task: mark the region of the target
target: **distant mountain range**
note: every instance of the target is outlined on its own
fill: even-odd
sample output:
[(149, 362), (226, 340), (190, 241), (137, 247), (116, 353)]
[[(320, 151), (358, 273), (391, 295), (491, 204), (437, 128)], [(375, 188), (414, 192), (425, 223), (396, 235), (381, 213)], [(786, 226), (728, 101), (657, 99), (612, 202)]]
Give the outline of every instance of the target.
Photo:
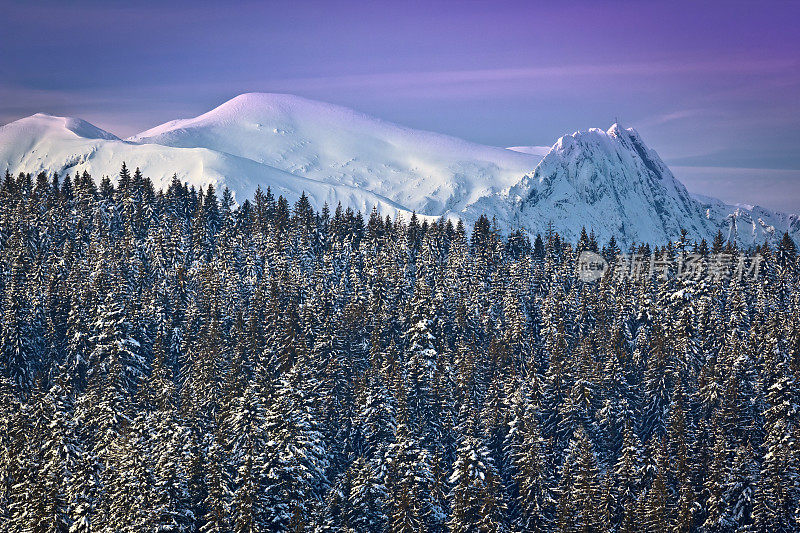
[(614, 125), (607, 131), (595, 129), (561, 137), (551, 148), (531, 146), (500, 148), (476, 144), (450, 136), (403, 127), (338, 106), (289, 95), (250, 93), (239, 96), (196, 118), (172, 121), (124, 140), (79, 119), (37, 114), (0, 127), (0, 172), (89, 172), (96, 178), (106, 175), (115, 178), (123, 161), (131, 168), (137, 167), (158, 186), (165, 187), (174, 174), (191, 185), (229, 187), (240, 201), (251, 196), (259, 185), (294, 201), (305, 191), (314, 206), (343, 204), (367, 212), (376, 205), (383, 214), (462, 218), (470, 224), (482, 213), (495, 218), (502, 230), (521, 228), (533, 234), (544, 231), (548, 225), (573, 240), (584, 226), (604, 242), (613, 235), (622, 245), (638, 242), (663, 243), (677, 238), (684, 227), (692, 238), (710, 240), (719, 230), (742, 245), (776, 240), (787, 230), (796, 240), (800, 233), (800, 217), (751, 206), (732, 206), (715, 199), (691, 195), (635, 131)]

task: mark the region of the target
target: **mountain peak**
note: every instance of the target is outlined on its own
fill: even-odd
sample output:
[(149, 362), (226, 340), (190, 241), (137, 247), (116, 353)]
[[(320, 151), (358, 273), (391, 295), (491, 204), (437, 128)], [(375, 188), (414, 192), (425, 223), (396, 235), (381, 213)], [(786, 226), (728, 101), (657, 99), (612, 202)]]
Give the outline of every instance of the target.
[(637, 134), (633, 128), (624, 128), (619, 122), (615, 122), (610, 126), (606, 132), (608, 135), (618, 137), (616, 136), (624, 135)]
[[(287, 128), (276, 127), (278, 123), (290, 125), (294, 122), (312, 119), (318, 122), (343, 122), (357, 116), (364, 120), (377, 120), (344, 107), (313, 100), (290, 94), (250, 92), (241, 94), (230, 99), (207, 112), (193, 118), (173, 120), (140, 133), (128, 139), (134, 142), (150, 142), (157, 138), (159, 144), (162, 140), (185, 136), (185, 132), (191, 130), (198, 131), (210, 128), (244, 128), (258, 135), (257, 131), (279, 133)], [(180, 136), (174, 133), (180, 129)]]
[(0, 127), (0, 131), (11, 133), (16, 136), (23, 135), (43, 136), (48, 135), (74, 135), (86, 139), (119, 140), (116, 136), (80, 118), (57, 116), (45, 113), (38, 113), (22, 118)]
[(561, 137), (537, 167), (532, 177), (521, 182), (512, 192), (521, 200), (517, 222), (539, 232), (549, 222), (570, 239), (576, 238), (581, 226), (594, 230), (600, 240), (608, 240), (613, 234), (620, 243), (645, 242), (665, 242), (676, 239), (683, 227), (695, 235), (707, 235), (710, 231), (699, 204), (691, 198), (683, 185), (677, 181), (655, 152), (647, 147), (633, 128), (625, 129), (616, 123), (606, 130), (595, 128)]
[(321, 105), (333, 106), (333, 104), (327, 104), (318, 101), (287, 93), (247, 92), (238, 95), (221, 104), (208, 113), (212, 113), (218, 110), (228, 108), (257, 108), (281, 105)]
[(239, 95), (228, 100), (211, 110), (191, 120), (201, 121), (222, 120), (245, 120), (254, 119), (265, 114), (277, 114), (309, 108), (317, 109), (322, 108), (345, 110), (344, 108), (290, 94), (276, 93), (248, 92)]
[(619, 123), (615, 121), (607, 131), (608, 136), (609, 135), (615, 135), (613, 136), (619, 135), (622, 129), (623, 129)]

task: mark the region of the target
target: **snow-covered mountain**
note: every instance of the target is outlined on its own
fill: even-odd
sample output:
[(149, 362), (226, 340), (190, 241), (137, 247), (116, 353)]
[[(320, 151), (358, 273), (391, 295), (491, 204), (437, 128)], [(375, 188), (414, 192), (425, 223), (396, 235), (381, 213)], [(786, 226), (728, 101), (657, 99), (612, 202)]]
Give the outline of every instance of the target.
[(550, 222), (570, 239), (575, 239), (582, 226), (593, 231), (602, 242), (613, 236), (626, 242), (652, 242), (661, 243), (678, 238), (681, 228), (686, 228), (692, 236), (708, 236), (713, 229), (698, 203), (674, 177), (655, 152), (647, 148), (633, 129), (624, 129), (615, 124), (607, 131), (595, 129), (561, 137), (531, 175), (526, 176), (509, 191), (508, 202), (511, 206), (506, 224), (533, 230), (544, 227)]
[(435, 216), (459, 212), (479, 198), (499, 192), (517, 182), (523, 173), (531, 171), (539, 161), (537, 156), (472, 143), (449, 136), (406, 128), (371, 117), (346, 108), (289, 95), (252, 93), (238, 96), (213, 110), (194, 119), (172, 121), (132, 137), (129, 141), (185, 148), (205, 148), (237, 156), (315, 180), (365, 189), (395, 201), (412, 210)]
[(469, 223), (483, 213), (496, 218), (502, 229), (523, 228), (535, 234), (549, 225), (573, 240), (584, 225), (604, 241), (613, 234), (621, 244), (644, 241), (658, 243), (677, 238), (682, 227), (692, 236), (710, 239), (720, 229), (746, 244), (774, 239), (786, 231), (800, 236), (798, 216), (775, 213), (756, 207), (729, 206), (717, 200), (691, 196), (653, 150), (646, 147), (637, 132), (614, 125), (607, 131), (595, 129), (562, 137), (551, 149), (531, 145), (503, 148), (480, 145), (445, 135), (398, 126), (342, 107), (289, 95), (252, 93), (239, 96), (196, 118), (171, 121), (124, 140), (79, 119), (37, 114), (0, 127), (0, 171), (6, 167), (12, 172), (89, 172), (94, 176), (116, 176), (122, 161), (151, 177), (157, 186), (166, 186), (173, 174), (195, 186), (229, 186), (239, 199), (251, 197), (257, 186), (268, 187), (294, 201), (305, 191), (316, 208), (339, 203), (367, 212), (375, 205), (386, 215), (417, 213), (429, 217), (462, 217)]
[(264, 188), (270, 186), (275, 194), (282, 194), (293, 202), (305, 191), (315, 206), (320, 207), (326, 202), (334, 207), (339, 202), (367, 212), (375, 205), (384, 213), (394, 215), (400, 213), (408, 215), (411, 211), (395, 201), (362, 188), (310, 179), (236, 155), (205, 148), (178, 148), (153, 144), (141, 144), (121, 140), (113, 135), (79, 119), (37, 114), (0, 127), (0, 169), (7, 169), (12, 172), (88, 172), (96, 178), (106, 175), (115, 178), (123, 160), (132, 168), (137, 167), (154, 181), (156, 187), (166, 188), (174, 173), (182, 180), (198, 187), (214, 184), (218, 189), (228, 185), (238, 198), (250, 198), (260, 184)]
[(701, 204), (707, 219), (713, 223), (716, 227), (715, 231), (720, 230), (727, 239), (734, 238), (739, 242), (748, 244), (779, 241), (784, 232), (788, 232), (796, 242), (800, 236), (800, 215), (773, 211), (756, 205), (731, 205), (715, 198), (697, 194), (693, 194), (694, 199)]
[(608, 131), (593, 129), (561, 137), (542, 160), (533, 173), (524, 177), (508, 191), (503, 211), (503, 203), (494, 198), (487, 198), (470, 207), (476, 214), (481, 210), (502, 213), (504, 227), (520, 227), (534, 233), (550, 223), (562, 234), (573, 240), (577, 238), (582, 227), (593, 231), (602, 243), (613, 235), (620, 243), (644, 242), (661, 243), (677, 239), (684, 227), (693, 239), (705, 238), (710, 242), (718, 231), (742, 244), (748, 245), (778, 240), (786, 230), (796, 238), (800, 235), (800, 221), (797, 216), (772, 211), (756, 206), (733, 206), (716, 199), (690, 194), (682, 183), (677, 180), (655, 151), (647, 147), (633, 128), (624, 129), (615, 123)]

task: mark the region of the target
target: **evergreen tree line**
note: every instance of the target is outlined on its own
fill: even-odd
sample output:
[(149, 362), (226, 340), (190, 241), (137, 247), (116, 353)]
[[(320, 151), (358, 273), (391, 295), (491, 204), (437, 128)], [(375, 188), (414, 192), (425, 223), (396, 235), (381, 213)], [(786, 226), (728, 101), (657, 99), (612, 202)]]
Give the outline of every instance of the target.
[[(795, 245), (786, 235), (779, 246), (742, 251), (719, 235), (711, 245), (684, 237), (665, 246), (638, 245), (625, 250), (670, 261), (695, 252), (705, 258), (697, 275), (651, 274), (633, 278), (607, 272), (598, 282), (581, 282), (576, 274), (576, 258), (585, 249), (603, 254), (613, 265), (620, 248), (612, 241), (602, 246), (584, 232), (575, 244), (546, 229), (531, 242), (521, 231), (504, 235), (484, 216), (468, 232), (462, 223), (369, 216), (340, 207), (315, 211), (304, 194), (294, 205), (261, 190), (238, 205), (229, 191), (194, 190), (175, 178), (166, 190), (156, 191), (150, 180), (123, 167), (116, 185), (105, 177), (97, 185), (90, 176), (8, 175), (0, 183), (0, 531), (53, 532), (466, 531), (792, 531), (800, 528), (800, 265)], [(757, 276), (710, 276), (711, 253), (750, 259), (756, 252), (763, 257)]]

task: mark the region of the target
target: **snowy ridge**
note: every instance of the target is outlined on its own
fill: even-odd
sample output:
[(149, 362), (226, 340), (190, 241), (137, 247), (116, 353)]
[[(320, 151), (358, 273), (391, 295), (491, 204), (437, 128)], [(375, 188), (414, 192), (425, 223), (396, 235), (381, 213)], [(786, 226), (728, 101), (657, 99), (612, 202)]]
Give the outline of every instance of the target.
[(769, 210), (757, 205), (732, 205), (711, 197), (694, 194), (692, 196), (700, 203), (706, 216), (727, 239), (733, 238), (740, 242), (748, 244), (779, 241), (784, 232), (788, 232), (796, 241), (800, 235), (800, 216), (796, 214), (790, 214)]
[(237, 97), (198, 117), (171, 121), (124, 140), (79, 119), (37, 114), (0, 127), (0, 168), (15, 172), (89, 172), (97, 179), (104, 175), (115, 178), (123, 161), (150, 177), (158, 188), (167, 186), (173, 175), (195, 186), (229, 187), (239, 199), (252, 197), (257, 187), (269, 187), (293, 202), (305, 191), (315, 208), (340, 203), (367, 213), (374, 205), (387, 215), (464, 218), (469, 225), (482, 213), (495, 218), (502, 230), (521, 228), (531, 233), (543, 232), (548, 225), (574, 241), (583, 226), (593, 231), (602, 242), (613, 236), (623, 245), (639, 242), (661, 243), (676, 239), (684, 227), (692, 237), (710, 239), (719, 231), (745, 245), (776, 240), (787, 230), (796, 239), (800, 234), (799, 216), (772, 212), (757, 206), (730, 206), (711, 198), (692, 196), (634, 130), (613, 125), (608, 131), (593, 129), (561, 137), (552, 147), (522, 146), (503, 148), (480, 145), (445, 135), (403, 127), (342, 107), (284, 94), (247, 93)]

